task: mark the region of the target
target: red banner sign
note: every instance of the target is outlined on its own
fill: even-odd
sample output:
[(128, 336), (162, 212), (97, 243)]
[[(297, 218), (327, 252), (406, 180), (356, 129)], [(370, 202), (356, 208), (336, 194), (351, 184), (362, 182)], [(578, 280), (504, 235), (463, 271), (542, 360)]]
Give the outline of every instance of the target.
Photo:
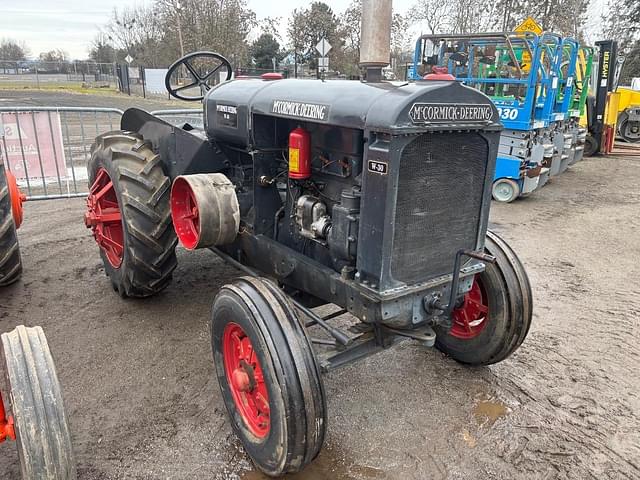
[(54, 112), (26, 112), (22, 113), (8, 112), (1, 112), (0, 117), (0, 149), (6, 162), (17, 179), (36, 179), (52, 177), (66, 178), (67, 174), (63, 145), (61, 125), (59, 115)]

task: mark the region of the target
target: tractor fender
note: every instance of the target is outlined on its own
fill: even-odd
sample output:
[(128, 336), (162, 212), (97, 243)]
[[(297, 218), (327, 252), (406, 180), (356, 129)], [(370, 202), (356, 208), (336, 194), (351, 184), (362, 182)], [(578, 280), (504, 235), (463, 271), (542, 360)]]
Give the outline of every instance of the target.
[(182, 127), (175, 126), (143, 110), (135, 108), (130, 108), (125, 111), (121, 119), (121, 129), (125, 131), (136, 132), (142, 135), (144, 139), (152, 144), (153, 151), (159, 154), (164, 172), (172, 181), (180, 175), (196, 173), (214, 173), (224, 171), (227, 167), (227, 160), (223, 153), (208, 139), (202, 130), (193, 128), (187, 125)]

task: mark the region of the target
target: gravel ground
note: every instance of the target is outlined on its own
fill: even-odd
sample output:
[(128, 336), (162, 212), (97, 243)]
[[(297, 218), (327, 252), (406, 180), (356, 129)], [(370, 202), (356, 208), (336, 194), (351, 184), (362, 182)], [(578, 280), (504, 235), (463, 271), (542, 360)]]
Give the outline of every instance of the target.
[[(526, 341), (512, 357), (495, 366), (469, 369), (434, 351), (409, 342), (324, 377), (328, 400), (328, 435), (321, 456), (301, 475), (287, 477), (311, 479), (640, 479), (640, 346), (640, 289), (634, 280), (640, 276), (640, 227), (638, 181), (639, 156), (585, 159), (536, 194), (510, 205), (492, 205), (492, 226), (517, 250), (528, 270), (535, 295), (534, 323)], [(255, 472), (231, 430), (214, 375), (207, 328), (211, 300), (219, 287), (239, 274), (209, 253), (178, 251), (179, 265), (170, 288), (151, 300), (122, 300), (113, 292), (103, 271), (96, 246), (82, 222), (83, 199), (26, 203), (25, 224), (19, 231), (25, 272), (22, 281), (0, 293), (0, 332), (21, 324), (42, 326), (49, 340), (64, 390), (81, 479), (139, 479), (264, 478)], [(0, 444), (0, 470), (7, 479), (20, 478), (14, 445)]]

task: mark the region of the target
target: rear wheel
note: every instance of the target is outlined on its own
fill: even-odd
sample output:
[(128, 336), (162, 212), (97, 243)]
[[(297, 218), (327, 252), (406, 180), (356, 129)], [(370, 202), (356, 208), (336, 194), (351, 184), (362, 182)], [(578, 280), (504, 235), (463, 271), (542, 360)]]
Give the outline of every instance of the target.
[(640, 142), (640, 122), (634, 121), (630, 121), (626, 119), (622, 121), (619, 127), (620, 134), (624, 140), (630, 143), (635, 143)]
[(71, 439), (60, 386), (47, 341), (41, 328), (19, 326), (11, 332), (1, 335), (9, 392), (9, 402), (12, 415), (8, 421), (13, 423), (13, 431), (11, 437), (15, 437), (23, 479), (67, 480), (76, 479), (76, 470), (72, 450)]
[(269, 281), (245, 277), (223, 287), (214, 299), (211, 329), (212, 348), (218, 380), (224, 401), (230, 416), (233, 429), (243, 443), (245, 449), (258, 469), (269, 475), (276, 476), (301, 470), (317, 456), (323, 443), (326, 420), (325, 396), (318, 368), (310, 341), (293, 308), (282, 291)]
[[(22, 218), (20, 195), (15, 184), (15, 178), (10, 181), (8, 173), (4, 165), (0, 163), (0, 286), (5, 286), (15, 282), (20, 278), (22, 271), (22, 266), (17, 235), (16, 230), (18, 223)], [(12, 207), (12, 203), (20, 206), (19, 212), (17, 207)]]
[(511, 248), (496, 233), (488, 232), (485, 247), (485, 251), (496, 258), (496, 264), (487, 263), (485, 271), (475, 276), (472, 288), (464, 297), (461, 303), (452, 313), (452, 325), (450, 329), (437, 326), (436, 347), (459, 362), (475, 365), (484, 365), (496, 363), (505, 359), (519, 347), (529, 331), (532, 315), (532, 294), (528, 278), (524, 268)]
[(87, 202), (87, 210), (84, 223), (91, 229), (98, 244), (105, 268), (115, 290), (125, 297), (147, 297), (160, 291), (168, 285), (177, 263), (175, 253), (177, 239), (171, 223), (169, 200), (171, 182), (162, 169), (159, 156), (152, 151), (150, 146), (140, 135), (130, 132), (114, 131), (99, 136), (92, 148), (92, 154), (89, 163), (89, 179), (91, 186)]
[(520, 188), (519, 184), (515, 181), (511, 179), (506, 178), (502, 178), (495, 181), (493, 185), (492, 191), (492, 195), (495, 200), (500, 202), (509, 203), (515, 200), (520, 194)]

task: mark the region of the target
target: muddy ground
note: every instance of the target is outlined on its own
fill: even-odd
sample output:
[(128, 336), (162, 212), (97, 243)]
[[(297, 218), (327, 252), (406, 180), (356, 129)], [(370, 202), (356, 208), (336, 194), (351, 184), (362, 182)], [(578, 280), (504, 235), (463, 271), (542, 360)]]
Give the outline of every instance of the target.
[[(534, 322), (527, 340), (509, 360), (487, 368), (465, 368), (438, 352), (408, 343), (323, 377), (328, 399), (328, 433), (323, 452), (307, 471), (290, 479), (640, 479), (640, 286), (640, 194), (637, 186), (640, 157), (585, 159), (536, 194), (509, 205), (492, 205), (492, 227), (511, 243), (527, 267), (535, 294)], [(211, 300), (219, 287), (239, 274), (209, 253), (178, 251), (179, 265), (172, 285), (157, 297), (146, 300), (122, 300), (113, 292), (103, 271), (96, 246), (82, 222), (83, 199), (26, 203), (25, 222), (19, 232), (25, 272), (22, 281), (0, 293), (0, 332), (20, 324), (41, 325), (46, 332), (64, 390), (81, 479), (258, 479), (228, 423), (213, 371), (207, 325)], [(0, 445), (0, 477), (19, 478), (15, 447), (7, 443)]]

